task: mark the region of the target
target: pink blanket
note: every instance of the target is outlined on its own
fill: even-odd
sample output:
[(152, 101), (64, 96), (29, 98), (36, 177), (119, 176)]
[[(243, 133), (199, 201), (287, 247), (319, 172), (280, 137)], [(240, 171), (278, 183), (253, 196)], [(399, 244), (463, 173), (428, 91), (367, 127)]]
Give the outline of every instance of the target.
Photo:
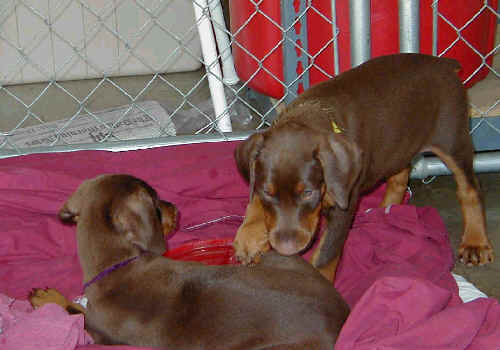
[[(237, 173), (233, 159), (234, 142), (178, 146), (118, 153), (90, 151), (59, 154), (32, 155), (0, 160), (0, 220), (2, 231), (0, 243), (0, 293), (19, 299), (25, 299), (31, 288), (51, 286), (72, 298), (81, 293), (82, 277), (77, 258), (74, 227), (61, 224), (56, 214), (61, 205), (82, 180), (104, 173), (128, 173), (142, 178), (156, 188), (161, 197), (176, 204), (181, 211), (180, 230), (168, 241), (171, 249), (192, 240), (233, 237), (240, 222), (248, 199), (248, 187)], [(436, 211), (430, 208), (417, 208), (407, 205), (395, 206), (388, 210), (376, 208), (380, 191), (364, 198), (345, 247), (335, 285), (353, 308), (335, 349), (496, 349), (500, 343), (500, 306), (495, 299), (482, 299), (463, 305), (458, 297), (456, 285), (450, 274), (453, 261), (445, 227)], [(193, 230), (187, 228), (227, 215), (228, 219)], [(37, 333), (29, 333), (23, 337), (26, 342), (36, 342)], [(107, 349), (103, 345), (78, 345), (82, 349)], [(0, 338), (0, 345), (5, 344), (6, 332)], [(118, 347), (129, 350), (135, 347)], [(6, 316), (0, 312), (0, 320)]]
[(93, 343), (91, 337), (83, 330), (84, 320), (83, 315), (69, 315), (64, 309), (52, 303), (33, 311), (29, 301), (12, 299), (0, 293), (0, 348), (5, 349), (17, 349), (28, 350), (43, 349), (60, 350), (73, 349), (80, 344), (89, 344)]

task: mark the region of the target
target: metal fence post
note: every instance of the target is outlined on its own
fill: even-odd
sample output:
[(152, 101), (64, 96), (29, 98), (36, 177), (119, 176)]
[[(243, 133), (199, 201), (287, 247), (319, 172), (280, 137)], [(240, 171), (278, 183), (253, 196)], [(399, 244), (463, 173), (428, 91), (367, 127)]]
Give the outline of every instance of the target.
[(420, 32), (419, 28), (420, 20), (420, 0), (398, 0), (399, 20), (399, 42), (400, 52), (405, 53), (418, 53), (420, 50)]
[[(284, 41), (283, 44), (283, 67), (284, 83), (286, 84), (285, 95), (285, 103), (288, 104), (298, 96), (300, 83), (305, 91), (309, 88), (309, 73), (307, 69), (309, 64), (308, 57), (304, 52), (308, 52), (307, 27), (306, 4), (306, 0), (300, 0), (300, 4), (296, 12), (294, 1), (281, 0), (281, 15)], [(298, 72), (298, 65), (302, 65), (302, 72)]]
[(339, 54), (338, 41), (338, 34), (339, 30), (337, 25), (336, 4), (336, 0), (331, 0), (331, 5), (332, 27), (332, 34), (334, 39), (333, 44), (334, 66), (334, 75), (338, 75), (340, 72)]
[(371, 22), (371, 0), (349, 0), (350, 28), (350, 36), (351, 58), (351, 66), (354, 67), (370, 59), (371, 55), (371, 32), (370, 28)]

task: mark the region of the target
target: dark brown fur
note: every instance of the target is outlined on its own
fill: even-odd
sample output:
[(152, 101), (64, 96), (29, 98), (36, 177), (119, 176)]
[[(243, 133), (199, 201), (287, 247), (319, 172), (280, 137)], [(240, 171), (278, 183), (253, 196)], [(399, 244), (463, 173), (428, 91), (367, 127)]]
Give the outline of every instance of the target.
[(235, 157), (239, 171), (250, 184), (250, 203), (246, 213), (251, 213), (253, 226), (260, 224), (265, 230), (257, 232), (243, 224), (238, 231), (235, 241), (236, 253), (245, 264), (251, 262), (271, 246), (283, 255), (295, 254), (307, 248), (314, 236), (321, 208), (327, 220), (327, 229), (313, 258), (313, 264), (318, 267), (326, 266), (339, 255), (352, 221), (360, 194), (372, 188), (382, 180), (388, 179), (388, 190), (382, 205), (400, 203), (406, 189), (410, 164), (414, 156), (422, 152), (431, 151), (438, 155), (454, 173), (458, 188), (457, 194), (464, 214), (464, 234), (458, 257), (465, 263), (475, 265), (488, 263), (493, 260), (493, 251), (486, 235), (486, 226), (479, 186), (472, 168), (473, 150), (469, 129), (466, 93), (456, 73), (461, 68), (456, 61), (417, 54), (397, 54), (374, 59), (331, 80), (317, 85), (302, 94), (281, 113), (277, 120), (268, 130), (255, 134), (236, 148)]
[[(85, 181), (69, 199), (60, 211), (61, 219), (77, 221), (78, 252), (84, 275), (84, 281), (88, 281), (106, 268), (142, 253), (139, 259), (112, 272), (86, 289), (85, 293), (89, 301), (85, 316), (85, 326), (99, 343), (114, 344), (127, 344), (174, 349), (332, 349), (340, 329), (348, 314), (348, 307), (333, 287), (313, 268), (301, 258), (287, 258), (271, 252), (263, 256), (261, 264), (255, 267), (235, 266), (211, 266), (168, 259), (161, 256), (166, 247), (163, 234), (171, 231), (175, 225), (176, 210), (174, 206), (158, 199), (154, 190), (142, 181), (127, 175), (108, 175)], [(53, 292), (39, 290), (32, 294), (32, 301), (36, 306), (44, 303), (37, 299)], [(68, 302), (58, 302), (68, 308)]]

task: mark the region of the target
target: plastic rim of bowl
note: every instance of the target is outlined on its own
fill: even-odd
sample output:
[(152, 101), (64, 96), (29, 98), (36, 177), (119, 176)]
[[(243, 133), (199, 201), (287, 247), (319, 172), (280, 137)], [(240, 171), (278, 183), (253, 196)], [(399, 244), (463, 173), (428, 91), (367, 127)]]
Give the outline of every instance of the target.
[(239, 264), (234, 254), (234, 250), (232, 245), (233, 239), (213, 239), (211, 240), (193, 241), (184, 244), (174, 249), (168, 251), (164, 253), (164, 256), (172, 259), (184, 261), (194, 261), (210, 265)]

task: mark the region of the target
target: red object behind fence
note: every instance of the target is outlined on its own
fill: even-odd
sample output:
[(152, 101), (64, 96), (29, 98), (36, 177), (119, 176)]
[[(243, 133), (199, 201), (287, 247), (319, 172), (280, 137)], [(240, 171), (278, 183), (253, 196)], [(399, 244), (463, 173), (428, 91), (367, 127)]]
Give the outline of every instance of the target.
[[(264, 0), (258, 4), (258, 12), (253, 1), (247, 0), (230, 0), (231, 29), (236, 41), (233, 45), (233, 52), (237, 73), (242, 80), (248, 81), (251, 88), (268, 96), (279, 98), (283, 96), (283, 66), (281, 18), (280, 0)], [(483, 0), (456, 0), (438, 2), (439, 12), (453, 25), (459, 30), (467, 23), (474, 18), (472, 22), (460, 31), (460, 36), (483, 55), (487, 55), (493, 50), (497, 19), (497, 15), (483, 5)], [(332, 37), (332, 25), (324, 18), (331, 18), (331, 0), (312, 0), (312, 5), (317, 11), (311, 9), (307, 10), (308, 38), (308, 53), (315, 57), (314, 64), (333, 76), (333, 45), (328, 43)], [(396, 0), (380, 0), (371, 2), (371, 53), (373, 57), (399, 52), (398, 6)], [(445, 56), (457, 59), (462, 65), (461, 77), (464, 81), (475, 73), (473, 77), (467, 81), (467, 87), (486, 77), (489, 71), (487, 67), (482, 67), (482, 59), (464, 40), (458, 40), (453, 47), (446, 51)], [(340, 32), (338, 40), (340, 72), (350, 69), (350, 61), (349, 0), (336, 0), (337, 26)], [(420, 53), (432, 54), (432, 0), (421, 0), (420, 5)], [(445, 51), (459, 36), (456, 30), (440, 17), (438, 21), (438, 53)], [(329, 78), (320, 69), (312, 67), (310, 71), (310, 84), (313, 85)], [(497, 10), (498, 0), (490, 0), (490, 7)], [(485, 62), (491, 66), (493, 54)], [(296, 30), (302, 29), (297, 25)]]

